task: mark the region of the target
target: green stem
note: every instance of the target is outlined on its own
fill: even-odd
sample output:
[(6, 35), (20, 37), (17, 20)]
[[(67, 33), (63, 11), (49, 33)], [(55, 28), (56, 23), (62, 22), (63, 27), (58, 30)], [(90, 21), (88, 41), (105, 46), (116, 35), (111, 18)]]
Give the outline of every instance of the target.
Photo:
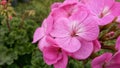
[(7, 12), (6, 11), (7, 19), (6, 17), (6, 22), (9, 32), (11, 28), (9, 22), (9, 17)]

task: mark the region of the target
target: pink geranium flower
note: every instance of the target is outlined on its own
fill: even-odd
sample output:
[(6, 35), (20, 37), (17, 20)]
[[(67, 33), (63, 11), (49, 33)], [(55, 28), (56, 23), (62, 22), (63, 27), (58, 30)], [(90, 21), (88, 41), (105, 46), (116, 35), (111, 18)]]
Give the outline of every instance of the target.
[(61, 48), (51, 46), (49, 47), (45, 47), (43, 50), (43, 56), (44, 60), (48, 65), (52, 65), (53, 63), (54, 67), (55, 68), (66, 68), (67, 67), (68, 59), (67, 55), (66, 54)]
[(92, 64), (92, 68), (120, 68), (120, 52), (115, 53), (112, 57), (112, 53), (105, 53), (100, 56), (99, 56), (94, 59), (93, 58)]
[(53, 38), (49, 37), (48, 36), (46, 40), (48, 41), (47, 44), (48, 42), (48, 47), (44, 47), (43, 51), (41, 52), (43, 52), (43, 56), (44, 60), (48, 65), (52, 65), (53, 63), (54, 67), (55, 68), (66, 68), (67, 66), (68, 61), (68, 57), (65, 51), (57, 46), (56, 43)]
[(99, 33), (99, 29), (95, 19), (94, 19), (87, 9), (81, 6), (82, 7), (80, 7), (76, 10), (80, 10), (76, 12), (68, 18), (64, 17), (60, 18), (55, 22), (53, 26), (54, 28), (52, 32), (50, 33), (53, 38), (54, 36), (59, 46), (60, 47), (66, 51), (74, 53), (72, 52), (74, 52), (78, 51), (81, 47), (82, 46), (81, 44), (82, 40), (81, 41), (78, 39), (81, 39), (88, 41), (91, 41), (96, 39)]
[(96, 20), (98, 20), (98, 24), (101, 25), (105, 25), (112, 22), (116, 17), (120, 15), (120, 11), (119, 13), (120, 9), (119, 6), (120, 8), (120, 2), (116, 2), (115, 0), (82, 0), (81, 2), (85, 3), (88, 7), (91, 12), (96, 16)]

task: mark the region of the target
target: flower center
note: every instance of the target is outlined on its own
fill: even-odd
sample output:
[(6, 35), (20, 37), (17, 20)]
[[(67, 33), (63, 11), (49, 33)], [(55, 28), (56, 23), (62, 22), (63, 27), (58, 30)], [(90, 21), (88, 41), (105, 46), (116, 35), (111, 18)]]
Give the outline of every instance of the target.
[(59, 48), (58, 51), (60, 54), (62, 52), (61, 48)]
[(106, 6), (106, 8), (105, 6), (102, 12), (99, 16), (99, 18), (105, 17), (104, 16), (109, 14), (109, 7)]
[(71, 32), (70, 33), (71, 37), (73, 37), (77, 36), (77, 32), (78, 28), (77, 30), (78, 24), (78, 22), (77, 21), (73, 21), (70, 26), (71, 28)]
[(76, 34), (76, 31), (74, 29), (71, 34), (72, 37), (78, 36)]

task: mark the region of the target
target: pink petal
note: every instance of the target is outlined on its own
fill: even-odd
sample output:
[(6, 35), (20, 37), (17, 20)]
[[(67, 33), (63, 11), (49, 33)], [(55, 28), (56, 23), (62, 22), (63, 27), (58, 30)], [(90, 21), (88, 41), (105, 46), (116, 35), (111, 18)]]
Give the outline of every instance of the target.
[(67, 17), (68, 19), (71, 15), (72, 17), (72, 15), (75, 11), (77, 8), (74, 7), (77, 7), (73, 4), (66, 4), (66, 6), (62, 5), (62, 7), (60, 8), (65, 9), (63, 10), (67, 13)]
[(114, 47), (118, 50), (120, 50), (120, 36), (119, 36), (116, 41), (116, 46)]
[(69, 16), (68, 15), (68, 13), (62, 8), (57, 8), (53, 10), (52, 10), (51, 14), (54, 19), (54, 22), (57, 22), (55, 21), (61, 18)]
[(77, 4), (76, 3), (80, 0), (65, 0), (61, 6), (62, 7), (66, 6), (67, 5)]
[(58, 2), (57, 3), (53, 3), (51, 7), (52, 10), (59, 7), (62, 3)]
[(115, 16), (119, 16), (120, 14), (120, 2), (115, 2), (113, 6), (112, 4), (111, 13)]
[(51, 47), (45, 47), (43, 50), (43, 57), (45, 62), (49, 65), (56, 63), (56, 62), (62, 58), (62, 55), (60, 55), (59, 50), (59, 48), (53, 47), (49, 46)]
[(104, 0), (88, 0), (88, 2), (86, 2), (86, 4), (93, 14), (94, 13), (95, 15), (99, 15), (102, 11), (104, 6)]
[(104, 7), (110, 7), (111, 8), (115, 2), (115, 0), (104, 0)]
[(80, 44), (79, 40), (74, 37), (73, 38), (69, 37), (66, 37), (62, 38), (56, 38), (56, 40), (59, 46), (60, 47), (66, 51), (69, 52), (77, 52), (75, 51), (79, 50), (80, 46), (81, 48), (81, 42)]
[(101, 45), (99, 41), (97, 40), (95, 40), (94, 42), (93, 40), (94, 52), (97, 52), (101, 49)]
[(120, 64), (111, 64), (111, 65), (104, 67), (107, 68), (120, 68)]
[(39, 40), (45, 35), (44, 30), (42, 27), (38, 27), (40, 28), (37, 28), (34, 34), (33, 38), (33, 42), (31, 43), (35, 43)]
[(63, 19), (59, 19), (56, 23), (55, 21), (53, 32), (52, 30), (51, 34), (54, 38), (55, 37), (65, 37), (69, 36), (69, 27), (68, 29), (69, 20), (65, 18), (61, 18)]
[(97, 24), (102, 25), (106, 25), (110, 23), (114, 20), (115, 17), (113, 15), (109, 14), (110, 15), (105, 16), (102, 18), (101, 18), (99, 23)]
[(50, 46), (51, 45), (47, 42), (46, 37), (46, 36), (42, 38), (38, 43), (38, 47), (42, 52), (45, 46), (46, 47)]
[(93, 51), (93, 46), (92, 42), (82, 41), (81, 43), (81, 47), (78, 51), (73, 53), (72, 56), (74, 58), (79, 59), (82, 60), (80, 59), (85, 59), (89, 57)]
[(63, 2), (69, 3), (78, 2), (80, 0), (66, 0)]
[(57, 43), (54, 38), (50, 37), (52, 36), (47, 36), (46, 39), (47, 42), (51, 45), (55, 47), (58, 47)]
[(43, 21), (42, 26), (43, 27), (46, 34), (49, 34), (53, 29), (52, 30), (53, 26), (53, 17), (50, 15)]
[[(82, 7), (77, 7), (78, 9), (77, 8), (76, 11), (70, 18), (71, 20), (75, 20), (81, 22), (85, 19), (86, 19), (87, 15), (88, 17), (89, 12), (85, 7), (81, 6)], [(74, 10), (74, 11), (75, 11), (75, 10)]]
[(80, 2), (84, 3), (85, 4), (89, 2), (91, 0), (81, 0)]
[(68, 57), (63, 51), (62, 53), (62, 57), (58, 62), (54, 64), (54, 68), (67, 68), (68, 58)]
[(92, 60), (92, 68), (103, 68), (104, 63), (109, 61), (111, 59), (112, 55), (112, 53), (106, 53), (102, 54), (101, 56), (99, 56)]
[(119, 68), (120, 66), (120, 52), (119, 52), (115, 53), (115, 54), (111, 59), (109, 62), (109, 63), (106, 64), (106, 68)]
[(110, 62), (112, 64), (116, 63), (117, 65), (119, 63), (120, 65), (120, 52), (119, 52), (115, 53), (115, 54), (112, 58)]
[(78, 32), (80, 33), (78, 34), (79, 36), (80, 37), (84, 39), (89, 41), (97, 39), (97, 38), (99, 34), (99, 28), (97, 23), (96, 20), (95, 21), (92, 17), (88, 17), (85, 21), (81, 22), (79, 26), (80, 28)]

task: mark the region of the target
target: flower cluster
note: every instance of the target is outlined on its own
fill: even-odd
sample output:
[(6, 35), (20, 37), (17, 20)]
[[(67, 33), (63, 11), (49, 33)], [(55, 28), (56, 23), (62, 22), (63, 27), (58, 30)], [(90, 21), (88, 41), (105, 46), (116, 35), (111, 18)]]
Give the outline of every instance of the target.
[[(92, 53), (95, 53), (101, 49), (101, 45), (98, 39), (98, 38), (100, 31), (99, 26), (103, 26), (108, 24), (112, 22), (113, 21), (119, 21), (120, 9), (120, 4), (114, 0), (74, 0), (65, 0), (63, 3), (59, 2), (58, 3), (54, 3), (51, 7), (51, 11), (49, 15), (43, 22), (41, 26), (42, 27), (37, 28), (34, 34), (33, 40), (33, 44), (34, 43), (38, 42), (38, 46), (41, 51), (42, 51), (44, 60), (48, 65), (52, 65), (53, 64), (55, 68), (66, 68), (67, 66), (68, 61), (68, 57), (71, 57), (78, 60), (84, 60), (88, 58)], [(100, 65), (99, 62), (100, 59), (98, 58), (99, 59), (94, 59), (92, 64), (93, 68), (99, 68), (101, 67), (97, 67)], [(100, 60), (100, 62), (102, 65), (106, 59), (104, 56), (105, 56), (108, 58), (106, 55), (107, 54), (109, 54), (109, 53), (107, 53), (99, 58), (103, 58), (103, 59), (102, 63)], [(119, 51), (119, 41), (116, 46)], [(113, 59), (111, 59), (107, 62), (113, 61)], [(115, 54), (115, 55), (119, 55), (119, 53)], [(110, 58), (113, 56), (110, 54)], [(106, 65), (109, 66), (109, 63)], [(96, 65), (96, 67), (93, 66)], [(97, 64), (98, 61), (98, 65)], [(117, 56), (114, 56), (115, 57)]]

